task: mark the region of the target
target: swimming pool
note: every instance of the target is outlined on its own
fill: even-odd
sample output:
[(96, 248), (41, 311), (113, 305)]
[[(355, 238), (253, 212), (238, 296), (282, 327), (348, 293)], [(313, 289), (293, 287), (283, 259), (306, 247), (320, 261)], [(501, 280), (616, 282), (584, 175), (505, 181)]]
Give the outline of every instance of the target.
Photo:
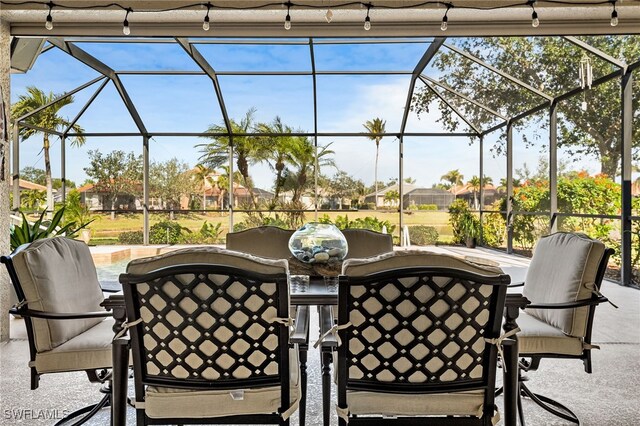
[(110, 264), (101, 265), (97, 265), (96, 268), (98, 280), (101, 284), (102, 288), (109, 290), (121, 290), (121, 286), (119, 282), (118, 278), (121, 273), (124, 273), (127, 265), (130, 260), (126, 259)]

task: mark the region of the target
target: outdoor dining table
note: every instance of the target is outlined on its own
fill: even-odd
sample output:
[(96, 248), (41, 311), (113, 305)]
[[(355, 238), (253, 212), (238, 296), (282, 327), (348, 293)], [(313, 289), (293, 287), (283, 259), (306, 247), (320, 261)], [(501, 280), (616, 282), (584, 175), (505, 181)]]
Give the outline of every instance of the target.
[[(312, 277), (308, 280), (291, 280), (290, 301), (293, 306), (317, 306), (319, 311), (322, 311), (320, 317), (328, 324), (321, 324), (320, 329), (328, 330), (332, 325), (331, 306), (338, 305), (338, 286), (335, 278), (328, 280), (318, 277)], [(111, 418), (113, 426), (126, 426), (126, 420), (128, 381), (128, 368), (121, 368), (128, 365), (129, 343), (128, 338), (116, 338), (112, 343), (113, 361)], [(518, 367), (518, 355), (516, 341), (505, 338), (503, 354), (504, 426), (517, 425)], [(330, 401), (332, 352), (338, 347), (335, 338), (330, 334), (322, 341), (321, 348), (322, 382), (323, 390), (323, 407), (329, 407)], [(516, 321), (519, 309), (525, 306), (530, 302), (520, 294), (509, 293), (506, 299), (504, 330), (509, 331), (517, 326)], [(124, 297), (122, 294), (114, 294), (103, 301), (102, 306), (112, 311), (115, 322), (113, 329), (116, 334), (122, 329), (122, 325), (126, 320)], [(323, 425), (330, 425), (330, 410), (323, 409)]]

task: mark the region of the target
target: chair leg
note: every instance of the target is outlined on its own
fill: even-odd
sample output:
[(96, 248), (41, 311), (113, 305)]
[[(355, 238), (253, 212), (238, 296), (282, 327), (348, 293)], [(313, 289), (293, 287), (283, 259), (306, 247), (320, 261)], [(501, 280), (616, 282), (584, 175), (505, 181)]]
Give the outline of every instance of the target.
[(321, 351), (322, 371), (322, 379), (323, 413), (323, 426), (330, 426), (330, 419), (331, 391), (331, 378), (330, 371), (331, 373), (332, 353), (328, 351)]
[[(111, 403), (111, 392), (105, 394), (101, 400), (96, 404), (87, 406), (73, 412), (55, 424), (56, 426), (65, 424), (71, 426), (79, 426), (85, 423), (91, 418), (100, 410), (105, 407), (109, 406)], [(72, 420), (80, 416), (83, 416), (72, 423), (68, 423)]]
[(299, 408), (299, 426), (305, 426), (306, 410), (307, 381), (307, 361), (308, 347), (305, 345), (299, 347), (301, 384), (301, 392)]
[(520, 384), (523, 394), (525, 395), (542, 408), (554, 415), (570, 422), (580, 425), (580, 420), (571, 410), (559, 402), (540, 394), (536, 394), (529, 390), (527, 386), (522, 383)]

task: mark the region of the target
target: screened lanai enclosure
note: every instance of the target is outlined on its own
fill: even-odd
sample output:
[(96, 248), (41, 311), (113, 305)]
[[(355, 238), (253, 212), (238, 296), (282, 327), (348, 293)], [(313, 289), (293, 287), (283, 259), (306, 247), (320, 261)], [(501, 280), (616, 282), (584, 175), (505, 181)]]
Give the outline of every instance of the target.
[[(639, 134), (640, 2), (541, 1), (377, 2), (150, 2), (2, 2), (3, 18), (9, 22), (11, 72), (11, 104), (17, 103), (33, 86), (50, 95), (36, 108), (11, 117), (11, 172), (13, 183), (33, 176), (33, 169), (44, 169), (43, 133), (48, 136), (52, 177), (61, 181), (55, 201), (65, 203), (72, 182), (92, 212), (135, 217), (145, 245), (149, 243), (150, 225), (168, 214), (182, 214), (200, 222), (224, 215), (229, 231), (249, 216), (268, 223), (320, 220), (328, 213), (392, 217), (397, 244), (404, 245), (404, 226), (432, 225), (442, 234), (449, 232), (445, 204), (464, 202), (483, 222), (483, 244), (509, 251), (530, 249), (539, 236), (554, 230), (582, 231), (602, 239), (617, 250), (622, 282), (629, 285), (640, 254), (639, 218), (636, 206)], [(48, 128), (33, 118), (54, 109), (65, 121)], [(11, 208), (15, 212), (25, 207), (27, 192), (13, 184)], [(123, 166), (127, 161), (140, 167), (134, 171)], [(377, 118), (384, 123), (383, 128), (372, 126)], [(124, 186), (107, 185), (122, 179)]]

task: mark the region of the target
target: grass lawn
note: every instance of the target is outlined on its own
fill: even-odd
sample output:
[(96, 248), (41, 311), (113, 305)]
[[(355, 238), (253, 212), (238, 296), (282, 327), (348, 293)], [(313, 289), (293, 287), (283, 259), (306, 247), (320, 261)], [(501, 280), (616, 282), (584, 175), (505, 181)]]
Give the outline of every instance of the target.
[[(121, 232), (128, 231), (143, 230), (143, 216), (139, 213), (123, 213), (116, 215), (116, 220), (111, 220), (109, 214), (99, 215), (98, 219), (89, 226), (96, 243), (103, 239), (113, 241)], [(426, 211), (413, 211), (404, 215), (404, 224), (409, 226), (414, 225), (425, 225), (434, 226), (439, 233), (441, 241), (448, 241), (451, 237), (451, 228), (448, 222), (449, 216), (448, 212)], [(205, 220), (210, 223), (221, 223), (223, 231), (222, 238), (229, 230), (229, 214), (213, 213), (202, 214), (196, 213), (175, 215), (176, 219), (180, 225), (194, 231), (198, 231), (202, 226)], [(359, 211), (340, 211), (325, 213), (319, 213), (319, 217), (326, 214), (334, 221), (338, 215), (343, 216), (347, 215), (351, 220), (371, 216), (376, 217), (382, 221), (386, 220), (397, 226), (399, 222), (399, 214), (395, 211), (384, 211), (363, 210)], [(168, 219), (169, 215), (164, 213), (151, 213), (150, 218), (150, 225)], [(234, 218), (234, 223), (242, 222), (246, 216), (242, 213), (235, 213)], [(306, 221), (314, 221), (314, 213), (306, 213)], [(397, 227), (394, 234), (399, 235), (399, 231)]]

